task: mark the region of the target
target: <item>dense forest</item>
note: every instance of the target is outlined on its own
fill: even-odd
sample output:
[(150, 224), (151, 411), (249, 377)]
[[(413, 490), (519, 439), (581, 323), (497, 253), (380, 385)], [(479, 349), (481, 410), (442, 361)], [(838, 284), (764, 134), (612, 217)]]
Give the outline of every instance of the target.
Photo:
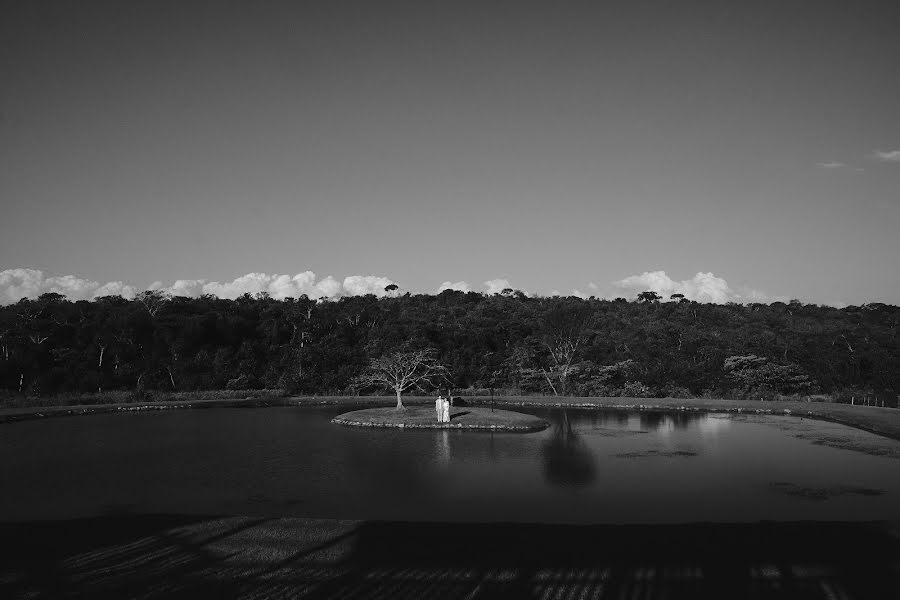
[(456, 394), (552, 394), (581, 396), (682, 397), (761, 397), (827, 395), (836, 400), (874, 396), (895, 407), (900, 389), (900, 307), (878, 304), (838, 308), (792, 303), (707, 305), (676, 297), (666, 302), (651, 291), (631, 301), (529, 296), (515, 290), (494, 295), (448, 291), (435, 295), (355, 296), (332, 301), (247, 295), (236, 299), (170, 297), (161, 292), (146, 292), (131, 301), (115, 296), (72, 302), (55, 293), (0, 307), (0, 386), (7, 397), (124, 390), (137, 394), (164, 391), (280, 389), (287, 393), (340, 394), (380, 392), (355, 385), (371, 360), (397, 351), (428, 349), (449, 371)]

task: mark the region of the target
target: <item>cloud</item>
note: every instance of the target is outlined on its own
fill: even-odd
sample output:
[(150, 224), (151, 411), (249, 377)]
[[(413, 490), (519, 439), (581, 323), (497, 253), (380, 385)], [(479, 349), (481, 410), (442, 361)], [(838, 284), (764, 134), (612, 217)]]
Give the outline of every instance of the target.
[(168, 288), (168, 290), (173, 296), (196, 297), (202, 294), (205, 280), (176, 280), (173, 285)]
[(877, 160), (883, 162), (900, 162), (900, 150), (896, 150), (884, 151), (874, 150), (872, 156)]
[(764, 302), (768, 297), (761, 292), (750, 289), (743, 290), (739, 292), (731, 288), (726, 280), (709, 273), (698, 272), (692, 279), (677, 281), (673, 280), (663, 271), (653, 271), (627, 277), (612, 284), (617, 288), (635, 294), (645, 291), (652, 291), (656, 292), (668, 300), (671, 295), (676, 293), (683, 294), (687, 299), (702, 302), (712, 303), (741, 302)]
[(93, 298), (95, 291), (102, 288), (98, 282), (79, 278), (71, 275), (45, 277), (43, 272), (35, 269), (20, 268), (0, 271), (0, 303), (7, 304), (16, 302), (23, 298), (29, 298), (33, 299), (45, 293), (56, 293), (64, 295), (73, 300), (88, 300)]
[(341, 283), (329, 275), (314, 286), (318, 297), (323, 298), (331, 298), (339, 296), (341, 291)]
[(360, 295), (373, 294), (377, 296), (383, 296), (388, 295), (384, 288), (395, 283), (386, 277), (353, 275), (345, 278), (343, 284), (343, 289), (346, 294), (354, 296)]
[[(41, 294), (50, 292), (64, 295), (71, 300), (92, 300), (103, 296), (118, 295), (131, 300), (142, 289), (165, 291), (176, 296), (197, 297), (203, 294), (211, 294), (224, 299), (234, 299), (244, 294), (266, 293), (278, 300), (305, 295), (313, 299), (332, 299), (370, 294), (380, 297), (391, 295), (384, 289), (393, 283), (388, 277), (373, 275), (352, 275), (339, 280), (329, 275), (319, 280), (313, 271), (302, 272), (295, 275), (252, 272), (225, 282), (210, 281), (205, 279), (178, 279), (169, 286), (158, 280), (146, 288), (139, 288), (116, 280), (103, 284), (72, 275), (46, 276), (41, 270), (20, 268), (0, 271), (0, 304), (10, 304), (25, 298), (35, 299)], [(715, 303), (736, 302), (769, 302), (780, 299), (752, 289), (732, 288), (725, 280), (710, 273), (699, 272), (691, 279), (680, 281), (673, 280), (663, 271), (654, 271), (630, 276), (612, 283), (618, 295), (636, 296), (640, 292), (650, 290), (657, 292), (667, 301), (672, 294), (680, 293), (690, 300)], [(513, 287), (506, 278), (484, 281), (487, 295), (492, 295)], [(473, 291), (466, 281), (451, 282), (446, 280), (438, 289), (437, 293), (450, 289), (465, 292)], [(590, 292), (603, 298), (607, 294), (598, 294), (599, 286), (592, 282), (587, 284)], [(584, 298), (591, 294), (574, 289), (570, 295)], [(550, 296), (561, 295), (555, 289)]]
[(366, 276), (356, 275), (348, 276), (341, 282), (329, 275), (317, 282), (315, 272), (306, 271), (293, 276), (282, 274), (250, 273), (225, 283), (207, 282), (205, 280), (177, 281), (167, 290), (174, 294), (195, 297), (201, 293), (214, 295), (221, 298), (232, 299), (248, 293), (252, 295), (266, 293), (278, 300), (305, 295), (313, 299), (372, 294), (379, 296), (386, 296), (385, 287), (393, 283), (389, 278), (378, 276)]
[(472, 291), (471, 287), (468, 283), (464, 281), (460, 281), (456, 282), (444, 281), (440, 286), (437, 291), (438, 294), (446, 290), (454, 290), (468, 293), (468, 292)]
[[(145, 289), (165, 291), (175, 296), (197, 297), (203, 294), (212, 294), (223, 299), (234, 299), (246, 293), (253, 295), (263, 292), (278, 300), (305, 295), (313, 299), (372, 294), (380, 297), (387, 295), (384, 288), (393, 283), (389, 278), (370, 275), (354, 275), (346, 277), (342, 283), (330, 275), (318, 281), (313, 271), (306, 271), (293, 276), (287, 275), (259, 273), (248, 273), (229, 282), (222, 283), (203, 279), (180, 279), (169, 285), (157, 280)], [(104, 284), (70, 275), (46, 277), (42, 271), (33, 269), (8, 269), (0, 272), (0, 304), (10, 304), (25, 298), (35, 299), (41, 294), (49, 292), (63, 294), (71, 300), (90, 300), (107, 295), (119, 295), (128, 299), (134, 298), (140, 289), (116, 280)]]
[(848, 166), (846, 164), (838, 161), (830, 161), (826, 162), (818, 162), (817, 165), (818, 167), (826, 169), (836, 169), (846, 167)]
[[(253, 295), (264, 292), (269, 293), (269, 284), (273, 278), (264, 273), (248, 273), (229, 282), (222, 283), (216, 282), (212, 282), (204, 284), (201, 289), (203, 292), (211, 294), (221, 298), (233, 299), (241, 296), (244, 294), (249, 294)], [(171, 293), (175, 293), (174, 289), (170, 288)]]
[(94, 299), (106, 296), (120, 296), (127, 299), (132, 299), (136, 296), (137, 291), (134, 287), (127, 285), (120, 281), (112, 281), (114, 282), (109, 282), (99, 287), (93, 292), (92, 299)]
[(498, 278), (483, 282), (486, 287), (486, 293), (489, 295), (498, 294), (503, 290), (512, 287), (507, 279)]
[(41, 293), (41, 285), (43, 278), (43, 272), (30, 269), (10, 269), (0, 272), (0, 289), (2, 289), (2, 295), (0, 298), (4, 304), (15, 302), (24, 297), (35, 297)]

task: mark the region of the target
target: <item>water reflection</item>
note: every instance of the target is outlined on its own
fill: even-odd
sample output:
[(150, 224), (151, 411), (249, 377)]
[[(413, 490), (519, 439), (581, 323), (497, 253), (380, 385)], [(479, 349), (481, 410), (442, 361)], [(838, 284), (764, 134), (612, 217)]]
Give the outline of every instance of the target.
[(641, 429), (662, 433), (671, 432), (678, 429), (684, 429), (703, 421), (708, 416), (704, 414), (688, 413), (682, 412), (670, 413), (642, 411), (637, 414), (640, 424)]
[(705, 418), (701, 419), (697, 425), (700, 432), (703, 437), (710, 437), (714, 438), (730, 429), (732, 425), (733, 421), (731, 417), (718, 415), (706, 415)]
[(553, 433), (551, 438), (543, 444), (542, 449), (545, 476), (548, 482), (557, 485), (584, 486), (592, 482), (596, 476), (596, 467), (594, 457), (590, 450), (573, 428), (567, 411), (563, 410), (554, 413), (551, 419), (553, 426)]
[[(597, 429), (624, 432), (662, 433), (688, 429), (700, 425), (711, 417), (707, 414), (696, 412), (684, 412), (668, 413), (657, 411), (640, 411), (632, 412), (605, 410), (571, 410), (567, 417), (576, 433), (581, 430)], [(558, 409), (552, 410), (536, 410), (532, 412), (550, 421), (558, 419)]]
[(451, 455), (450, 450), (449, 431), (445, 429), (442, 429), (435, 432), (435, 461), (437, 465), (442, 468), (446, 468), (450, 464)]

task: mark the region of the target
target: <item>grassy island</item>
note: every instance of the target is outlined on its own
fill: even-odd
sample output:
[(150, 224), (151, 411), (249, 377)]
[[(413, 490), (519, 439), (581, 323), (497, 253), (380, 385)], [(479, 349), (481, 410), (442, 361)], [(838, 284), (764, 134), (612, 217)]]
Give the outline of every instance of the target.
[(450, 411), (450, 423), (441, 423), (436, 420), (434, 407), (411, 406), (403, 409), (397, 409), (392, 407), (372, 408), (343, 413), (332, 420), (333, 423), (352, 426), (436, 429), (473, 429), (499, 431), (530, 432), (543, 430), (548, 426), (547, 422), (536, 416), (509, 411), (477, 407), (453, 407)]

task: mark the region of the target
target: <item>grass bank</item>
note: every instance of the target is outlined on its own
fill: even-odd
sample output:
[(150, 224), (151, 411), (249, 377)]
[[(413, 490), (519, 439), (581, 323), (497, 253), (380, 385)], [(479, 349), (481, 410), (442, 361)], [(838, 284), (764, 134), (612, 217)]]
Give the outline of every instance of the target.
[(65, 393), (48, 396), (30, 396), (6, 393), (0, 396), (0, 409), (39, 409), (84, 406), (120, 405), (160, 402), (188, 402), (222, 400), (242, 400), (248, 398), (283, 398), (288, 395), (281, 389), (261, 389), (259, 390), (216, 390), (179, 392), (145, 391), (141, 392), (117, 390), (94, 393)]

